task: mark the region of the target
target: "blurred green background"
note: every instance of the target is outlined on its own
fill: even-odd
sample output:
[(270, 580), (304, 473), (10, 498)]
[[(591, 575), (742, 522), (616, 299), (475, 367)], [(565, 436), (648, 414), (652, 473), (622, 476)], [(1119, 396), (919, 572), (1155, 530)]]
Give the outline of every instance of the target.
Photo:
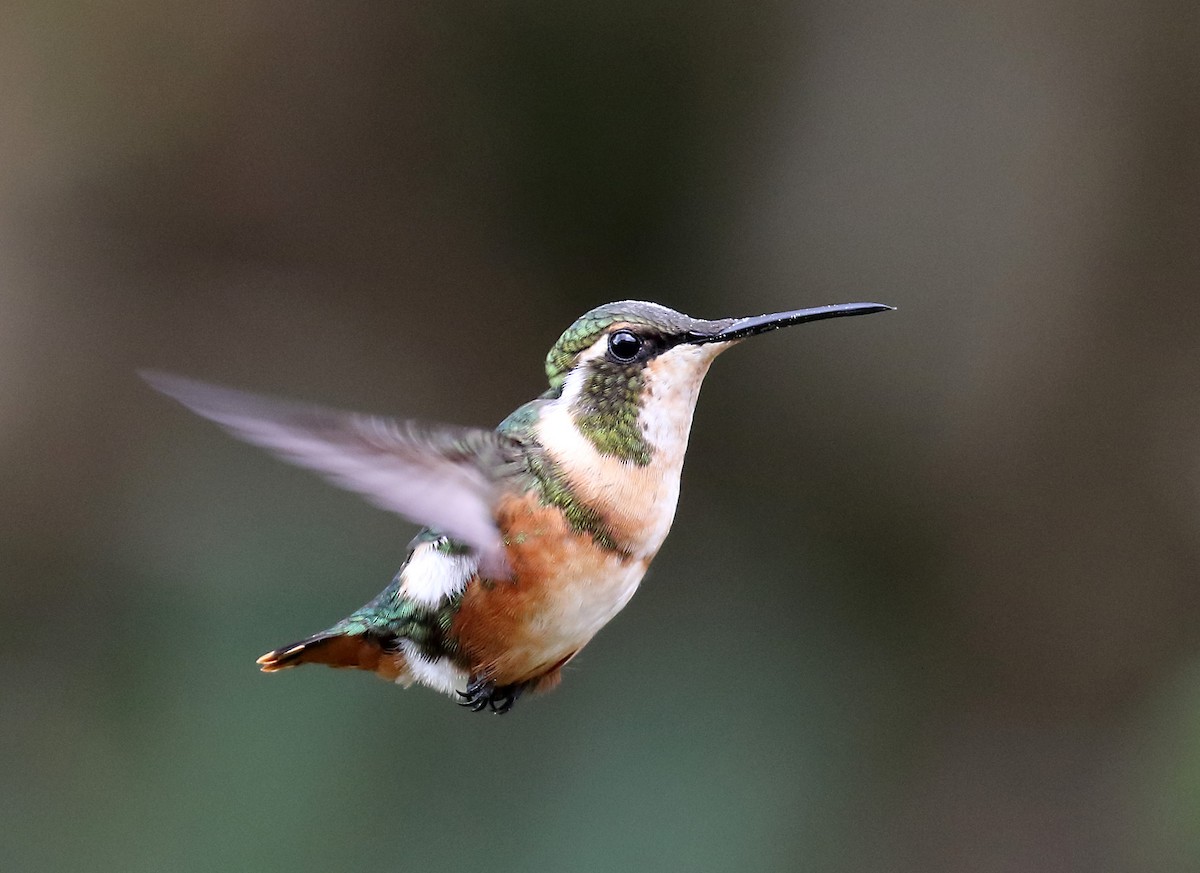
[[(319, 3), (17, 0), (5, 8), (0, 48), (0, 868), (6, 871), (429, 870), (556, 871), (1192, 871), (1200, 866), (1200, 14), (1194, 1), (997, 3)], [(700, 400), (675, 530), (633, 603), (573, 664), (561, 689), (500, 719), (470, 715), (428, 691), (401, 692), (371, 677), (312, 668), (267, 678), (252, 663), (260, 652), (327, 625), (376, 593), (397, 568), (413, 528), (231, 439), (149, 391), (133, 374), (146, 366), (331, 405), (486, 426), (543, 389), (542, 356), (561, 331), (592, 305), (629, 297), (652, 299), (705, 318), (862, 299), (894, 303), (897, 313), (802, 327), (754, 341), (717, 361)]]

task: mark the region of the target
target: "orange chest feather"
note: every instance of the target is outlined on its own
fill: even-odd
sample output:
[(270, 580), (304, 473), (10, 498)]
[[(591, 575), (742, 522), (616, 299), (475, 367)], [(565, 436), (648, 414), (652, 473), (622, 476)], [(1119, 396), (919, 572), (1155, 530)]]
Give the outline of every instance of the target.
[(552, 669), (585, 645), (630, 600), (649, 562), (598, 548), (591, 536), (572, 530), (558, 508), (544, 506), (535, 494), (510, 497), (499, 507), (498, 520), (508, 543), (508, 555), (514, 571), (512, 581), (469, 585), (450, 628), (475, 675), (486, 675), (503, 684), (528, 680)]

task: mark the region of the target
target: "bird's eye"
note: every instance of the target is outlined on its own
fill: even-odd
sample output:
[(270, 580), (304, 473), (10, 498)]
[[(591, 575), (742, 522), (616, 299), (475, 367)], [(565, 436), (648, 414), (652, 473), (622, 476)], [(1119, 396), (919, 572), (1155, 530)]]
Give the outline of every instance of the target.
[(610, 353), (615, 360), (624, 363), (632, 362), (641, 350), (643, 343), (642, 339), (629, 330), (618, 330), (609, 337), (608, 347)]

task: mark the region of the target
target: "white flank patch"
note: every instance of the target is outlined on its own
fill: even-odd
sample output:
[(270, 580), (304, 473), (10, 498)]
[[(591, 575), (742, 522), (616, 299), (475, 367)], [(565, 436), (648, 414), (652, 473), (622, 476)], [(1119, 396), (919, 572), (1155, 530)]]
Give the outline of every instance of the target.
[(477, 572), (477, 558), (471, 554), (447, 554), (437, 549), (434, 543), (424, 543), (416, 548), (402, 574), (401, 590), (406, 597), (421, 604), (433, 607), (438, 606), (450, 597), (463, 591), (470, 580)]
[(459, 691), (465, 691), (468, 681), (467, 674), (455, 666), (446, 658), (428, 659), (411, 640), (404, 639), (399, 642), (412, 678), (425, 686), (449, 695), (454, 695)]

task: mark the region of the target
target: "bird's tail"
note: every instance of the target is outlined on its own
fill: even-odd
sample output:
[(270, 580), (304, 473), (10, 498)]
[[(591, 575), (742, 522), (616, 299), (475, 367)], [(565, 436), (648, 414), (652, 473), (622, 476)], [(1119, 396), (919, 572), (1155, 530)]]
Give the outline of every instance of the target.
[(263, 672), (273, 672), (309, 663), (318, 663), (337, 668), (354, 668), (370, 671), (388, 680), (404, 682), (409, 672), (404, 655), (388, 646), (380, 638), (360, 633), (354, 634), (332, 631), (326, 631), (267, 653), (256, 660)]

